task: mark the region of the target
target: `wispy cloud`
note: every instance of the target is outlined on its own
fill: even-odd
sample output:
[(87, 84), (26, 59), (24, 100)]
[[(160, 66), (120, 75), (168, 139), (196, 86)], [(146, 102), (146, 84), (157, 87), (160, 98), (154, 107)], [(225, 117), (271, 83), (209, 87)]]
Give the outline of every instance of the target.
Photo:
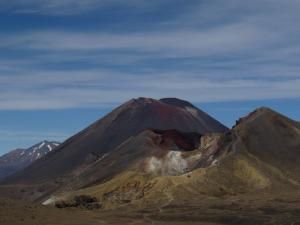
[[(104, 106), (121, 102), (133, 97), (142, 96), (156, 97), (175, 96), (198, 102), (269, 99), (280, 98), (300, 98), (300, 92), (300, 46), (300, 31), (296, 23), (300, 18), (300, 5), (298, 1), (258, 0), (248, 2), (235, 0), (225, 1), (196, 1), (177, 15), (161, 21), (155, 21), (156, 27), (149, 30), (141, 26), (130, 31), (120, 31), (98, 30), (82, 31), (79, 26), (76, 30), (52, 28), (24, 31), (7, 32), (0, 36), (0, 50), (7, 54), (0, 54), (0, 109), (53, 109)], [(134, 0), (124, 1), (117, 0), (109, 1), (88, 0), (84, 1), (67, 0), (57, 1), (21, 1), (13, 0), (0, 3), (0, 8), (9, 7), (14, 10), (28, 10), (40, 14), (75, 14), (114, 5), (120, 6), (129, 5), (146, 9), (158, 7), (162, 1), (155, 3)]]
[(234, 100), (249, 100), (300, 97), (300, 78), (285, 80), (259, 80), (255, 79), (249, 80), (242, 79), (238, 80), (234, 78), (226, 79), (210, 79), (204, 76), (199, 77), (192, 73), (179, 72), (171, 74), (145, 74), (141, 75), (137, 74), (116, 73), (112, 71), (98, 71), (66, 72), (40, 74), (27, 75), (23, 75), (14, 79), (10, 77), (2, 77), (1, 83), (6, 84), (0, 90), (1, 94), (0, 101), (0, 109), (13, 109), (17, 110), (32, 109), (56, 109), (86, 107), (106, 107), (112, 104), (119, 103), (138, 96), (146, 96), (157, 98), (168, 96), (175, 96), (187, 99), (194, 102), (231, 101)]
[(157, 32), (129, 33), (124, 34), (114, 33), (116, 34), (93, 32), (89, 33), (73, 32), (66, 32), (48, 31), (24, 33), (15, 37), (11, 35), (2, 36), (0, 47), (8, 47), (18, 49), (45, 50), (68, 51), (81, 51), (108, 50), (128, 50), (142, 52), (162, 54), (167, 57), (204, 56), (229, 53), (234, 54), (235, 52), (240, 53), (243, 51), (252, 51), (275, 44), (282, 38), (277, 36), (267, 40), (265, 37), (271, 35), (267, 32), (258, 28), (249, 26), (245, 27), (244, 24), (235, 24), (212, 29), (199, 31), (195, 30), (178, 30), (165, 32), (161, 31)]

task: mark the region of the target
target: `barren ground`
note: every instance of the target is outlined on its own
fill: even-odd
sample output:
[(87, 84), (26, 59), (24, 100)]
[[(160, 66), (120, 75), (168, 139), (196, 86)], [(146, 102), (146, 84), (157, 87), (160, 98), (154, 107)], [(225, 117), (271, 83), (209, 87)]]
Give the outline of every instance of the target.
[(18, 201), (2, 199), (0, 201), (0, 225), (83, 225), (120, 224), (124, 225), (128, 224), (137, 225), (194, 225), (194, 224), (207, 225), (300, 225), (300, 197), (299, 193), (290, 193), (279, 196), (269, 195), (243, 196), (234, 196), (223, 198), (212, 198), (194, 199), (182, 205), (176, 205), (176, 203), (158, 208), (156, 207), (144, 209), (138, 209), (127, 205), (122, 208), (113, 211), (93, 210), (89, 210), (74, 208), (61, 209)]

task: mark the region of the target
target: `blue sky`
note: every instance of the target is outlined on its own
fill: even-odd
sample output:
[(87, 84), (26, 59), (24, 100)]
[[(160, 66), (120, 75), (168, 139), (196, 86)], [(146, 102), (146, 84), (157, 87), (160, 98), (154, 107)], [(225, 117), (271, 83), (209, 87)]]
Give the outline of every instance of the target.
[(141, 0), (25, 0), (1, 0), (0, 5), (0, 153), (19, 147), (27, 147), (44, 139), (63, 140), (86, 126), (126, 100), (140, 96), (157, 98), (174, 96), (188, 100), (211, 114), (228, 126), (232, 125), (237, 118), (262, 105), (269, 106), (296, 120), (300, 120), (300, 73), (300, 28), (298, 24), (300, 20), (300, 2), (296, 0), (255, 0), (251, 1), (229, 0), (155, 0), (151, 1)]

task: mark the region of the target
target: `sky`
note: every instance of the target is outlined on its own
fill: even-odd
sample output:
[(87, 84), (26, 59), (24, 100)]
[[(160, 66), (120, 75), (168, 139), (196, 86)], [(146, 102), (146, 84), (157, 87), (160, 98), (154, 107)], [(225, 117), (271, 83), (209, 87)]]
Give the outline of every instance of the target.
[(204, 110), (229, 127), (233, 125), (235, 120), (260, 106), (268, 106), (298, 121), (300, 120), (300, 25), (300, 0), (254, 0), (250, 1), (228, 0), (84, 0), (0, 0), (0, 154), (19, 147), (28, 147), (44, 139), (62, 141), (84, 128), (107, 113), (120, 104), (130, 99), (142, 96), (151, 98), (176, 97), (187, 100)]

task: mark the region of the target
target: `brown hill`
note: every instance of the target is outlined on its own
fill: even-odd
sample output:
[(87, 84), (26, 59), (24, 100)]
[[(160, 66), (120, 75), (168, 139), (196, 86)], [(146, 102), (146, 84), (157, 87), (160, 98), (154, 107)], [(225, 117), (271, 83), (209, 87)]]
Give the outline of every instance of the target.
[[(192, 132), (200, 134), (204, 134), (214, 132), (225, 132), (227, 128), (211, 117), (191, 104), (185, 101), (173, 98), (157, 100), (146, 98), (140, 98), (131, 100), (117, 108), (103, 118), (69, 139), (59, 146), (56, 151), (39, 160), (24, 170), (7, 179), (3, 184), (10, 185), (36, 185), (44, 187), (39, 189), (47, 191), (37, 193), (31, 194), (31, 199), (42, 197), (62, 187), (66, 190), (82, 187), (96, 182), (100, 182), (113, 176), (118, 172), (130, 166), (133, 161), (137, 160), (136, 155), (144, 154), (147, 148), (151, 148), (151, 144), (146, 143), (147, 138), (140, 138), (146, 134), (137, 135), (147, 129), (170, 130), (174, 129), (180, 132)], [(181, 143), (174, 143), (183, 149), (191, 147), (191, 140)], [(134, 142), (130, 146), (138, 147), (137, 151), (130, 151), (130, 147), (126, 148), (122, 147), (127, 142)], [(137, 139), (132, 140), (132, 136), (137, 136)], [(116, 166), (111, 166), (114, 162)], [(77, 184), (74, 188), (73, 183)]]
[[(68, 208), (61, 211), (51, 208), (36, 209), (35, 215), (38, 220), (51, 222), (59, 214), (57, 223), (67, 224), (72, 220), (74, 224), (79, 224), (90, 219), (90, 223), (97, 223), (101, 221), (106, 224), (117, 223), (125, 224), (124, 219), (128, 216), (130, 224), (138, 221), (142, 224), (220, 224), (245, 225), (260, 224), (264, 225), (277, 224), (298, 224), (300, 220), (299, 214), (300, 198), (299, 156), (300, 146), (300, 124), (267, 108), (260, 108), (239, 120), (234, 128), (223, 133), (211, 133), (203, 135), (196, 132), (184, 132), (175, 130), (147, 129), (128, 138), (112, 150), (100, 157), (96, 154), (90, 154), (86, 164), (75, 169), (72, 176), (67, 179), (68, 183), (60, 183), (49, 192), (49, 183), (38, 186), (13, 185), (0, 188), (0, 194), (8, 190), (15, 196), (22, 194), (27, 197), (37, 198), (47, 204)], [(2, 204), (1, 210), (5, 224), (18, 222), (17, 217), (29, 222), (23, 224), (31, 224), (32, 216), (28, 217), (27, 213), (23, 214), (24, 208), (9, 204)], [(102, 208), (88, 212), (86, 211), (95, 204)], [(78, 199), (88, 200), (78, 206)], [(86, 217), (80, 213), (84, 212)]]
[[(134, 157), (137, 161), (130, 163), (131, 167), (127, 167), (116, 173), (113, 178), (99, 184), (73, 192), (66, 192), (48, 200), (47, 203), (52, 203), (58, 200), (71, 201), (76, 195), (90, 195), (95, 197), (107, 208), (126, 207), (141, 208), (181, 206), (193, 202), (193, 204), (201, 204), (200, 200), (209, 196), (216, 198), (230, 198), (234, 196), (248, 196), (260, 193), (260, 197), (276, 198), (281, 192), (299, 199), (300, 177), (300, 127), (299, 123), (269, 109), (265, 108), (260, 108), (241, 119), (233, 129), (221, 135), (208, 135), (201, 137), (201, 143), (195, 142), (195, 149), (174, 149), (173, 144), (168, 144), (166, 148), (160, 147), (162, 142), (155, 142), (157, 133), (148, 131), (130, 139), (119, 150), (118, 154), (127, 160), (126, 156), (137, 153), (144, 155)], [(142, 140), (149, 142), (138, 143)], [(163, 134), (159, 134), (161, 139)]]

